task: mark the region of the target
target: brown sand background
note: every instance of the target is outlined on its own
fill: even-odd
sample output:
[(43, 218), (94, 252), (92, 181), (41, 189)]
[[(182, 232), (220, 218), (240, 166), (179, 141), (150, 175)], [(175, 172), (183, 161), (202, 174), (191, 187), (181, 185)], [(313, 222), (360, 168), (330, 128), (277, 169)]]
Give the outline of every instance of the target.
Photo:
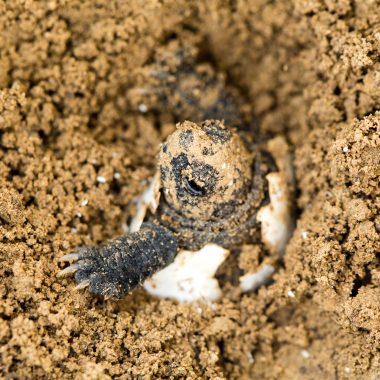
[[(379, 163), (380, 95), (380, 3), (376, 0), (210, 1), (206, 2), (164, 1), (51, 0), (47, 1), (0, 1), (0, 335), (0, 377), (8, 379), (212, 378), (217, 379), (378, 379), (380, 374)], [(134, 111), (126, 102), (126, 92), (134, 83), (137, 69), (147, 63), (156, 47), (171, 39), (200, 36), (214, 65), (247, 94), (263, 130), (286, 135), (294, 152), (298, 191), (299, 220), (285, 258), (284, 268), (277, 274), (274, 284), (255, 293), (241, 296), (231, 291), (213, 308), (200, 308), (150, 297), (138, 290), (120, 302), (106, 301), (74, 289), (74, 280), (57, 278), (59, 257), (81, 245), (98, 243), (123, 233), (122, 226), (133, 212), (133, 199), (144, 189), (146, 179), (153, 173), (158, 144), (174, 126), (169, 116), (157, 118)], [(254, 247), (246, 247), (240, 262), (242, 269), (253, 269), (257, 264)], [(96, 182), (96, 176), (105, 176), (106, 183)]]

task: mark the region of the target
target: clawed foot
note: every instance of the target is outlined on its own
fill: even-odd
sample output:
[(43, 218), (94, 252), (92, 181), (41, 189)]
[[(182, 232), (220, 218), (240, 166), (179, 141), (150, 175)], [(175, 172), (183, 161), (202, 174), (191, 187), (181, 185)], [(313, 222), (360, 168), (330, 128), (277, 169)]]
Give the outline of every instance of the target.
[(120, 298), (125, 292), (121, 284), (118, 283), (114, 277), (113, 279), (111, 268), (108, 267), (106, 257), (107, 259), (107, 248), (91, 247), (87, 247), (80, 249), (78, 253), (70, 253), (60, 258), (60, 262), (73, 262), (72, 264), (59, 272), (57, 276), (63, 276), (73, 274), (75, 274), (75, 279), (77, 283), (76, 290), (88, 288), (91, 293), (102, 295), (107, 299), (110, 298)]
[(88, 288), (91, 293), (101, 295), (107, 298), (120, 298), (143, 283), (149, 277), (172, 262), (177, 253), (177, 240), (173, 234), (165, 228), (152, 224), (143, 224), (139, 231), (123, 236), (112, 241), (106, 246), (81, 248), (77, 253), (71, 253), (61, 257), (60, 261), (73, 263), (58, 273), (59, 276), (75, 273), (75, 279), (77, 283), (77, 289)]

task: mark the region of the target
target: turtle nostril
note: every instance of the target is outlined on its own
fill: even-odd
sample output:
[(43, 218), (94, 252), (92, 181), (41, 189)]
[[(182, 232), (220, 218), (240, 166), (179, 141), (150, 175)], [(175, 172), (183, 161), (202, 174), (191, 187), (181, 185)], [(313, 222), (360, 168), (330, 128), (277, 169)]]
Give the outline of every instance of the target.
[(200, 196), (204, 196), (206, 194), (206, 190), (204, 187), (200, 186), (194, 181), (189, 179), (190, 178), (185, 177), (184, 180), (186, 188), (187, 191), (192, 195)]

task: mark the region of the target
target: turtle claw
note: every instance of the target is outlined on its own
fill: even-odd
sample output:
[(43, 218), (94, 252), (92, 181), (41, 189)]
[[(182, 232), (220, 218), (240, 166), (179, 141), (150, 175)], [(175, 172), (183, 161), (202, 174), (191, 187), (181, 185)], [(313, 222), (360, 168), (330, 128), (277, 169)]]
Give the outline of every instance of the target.
[(64, 262), (72, 261), (76, 261), (80, 259), (81, 257), (82, 256), (78, 253), (69, 253), (71, 254), (67, 254), (59, 258), (59, 261)]
[(67, 274), (71, 274), (76, 272), (79, 268), (79, 265), (77, 264), (73, 264), (58, 272), (58, 276), (61, 277)]
[(77, 290), (79, 290), (84, 289), (90, 285), (90, 280), (85, 280), (81, 282), (74, 288)]

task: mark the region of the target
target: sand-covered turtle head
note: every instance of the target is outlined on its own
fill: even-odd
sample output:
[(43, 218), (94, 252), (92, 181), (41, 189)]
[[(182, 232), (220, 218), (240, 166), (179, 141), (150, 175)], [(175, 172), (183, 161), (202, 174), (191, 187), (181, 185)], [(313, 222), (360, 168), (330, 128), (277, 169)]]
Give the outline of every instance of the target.
[(172, 133), (162, 145), (159, 158), (159, 167), (161, 175), (161, 184), (165, 200), (171, 207), (175, 208), (183, 215), (190, 218), (201, 218), (205, 220), (211, 220), (215, 218), (228, 217), (238, 203), (243, 202), (251, 181), (251, 157), (237, 133), (224, 125), (221, 121), (213, 120), (208, 120), (200, 124), (196, 124), (188, 121), (178, 124), (176, 131)]

